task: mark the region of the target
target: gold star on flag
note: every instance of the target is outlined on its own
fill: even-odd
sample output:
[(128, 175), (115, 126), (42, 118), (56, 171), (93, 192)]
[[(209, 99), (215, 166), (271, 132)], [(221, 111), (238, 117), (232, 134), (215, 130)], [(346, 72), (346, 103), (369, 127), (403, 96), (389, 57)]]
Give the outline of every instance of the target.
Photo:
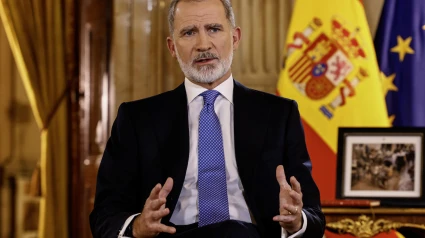
[(404, 39), (400, 36), (397, 36), (397, 40), (398, 44), (395, 47), (391, 48), (391, 52), (399, 53), (399, 58), (401, 62), (403, 61), (406, 54), (414, 54), (414, 51), (411, 47), (410, 49), (410, 44), (412, 40), (412, 37), (408, 37), (407, 39), (403, 40)]
[(395, 115), (391, 115), (389, 118), (390, 125), (392, 126), (395, 119)]
[(391, 74), (390, 76), (386, 76), (382, 71), (381, 73), (381, 78), (384, 95), (385, 96), (387, 95), (388, 91), (398, 91), (398, 88), (394, 84), (394, 80), (396, 76), (396, 74)]

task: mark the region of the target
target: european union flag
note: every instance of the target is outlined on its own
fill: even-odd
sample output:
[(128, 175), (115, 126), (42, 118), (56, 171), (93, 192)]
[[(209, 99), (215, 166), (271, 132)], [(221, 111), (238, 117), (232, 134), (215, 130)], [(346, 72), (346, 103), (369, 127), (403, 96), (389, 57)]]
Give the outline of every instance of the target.
[(425, 0), (386, 0), (383, 8), (381, 17), (375, 40), (375, 46), (378, 60), (381, 71), (384, 92), (386, 95), (386, 99), (389, 116), (393, 121), (393, 126), (425, 126)]

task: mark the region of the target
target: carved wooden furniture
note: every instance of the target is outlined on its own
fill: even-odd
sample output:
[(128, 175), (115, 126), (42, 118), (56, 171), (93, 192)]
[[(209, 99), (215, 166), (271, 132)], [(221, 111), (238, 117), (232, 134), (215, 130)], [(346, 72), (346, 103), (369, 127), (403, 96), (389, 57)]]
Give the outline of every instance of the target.
[(337, 234), (349, 234), (355, 237), (365, 238), (372, 237), (382, 233), (387, 233), (391, 231), (396, 230), (407, 238), (425, 237), (425, 208), (396, 208), (373, 207), (369, 208), (323, 208), (327, 222), (326, 228), (327, 230)]

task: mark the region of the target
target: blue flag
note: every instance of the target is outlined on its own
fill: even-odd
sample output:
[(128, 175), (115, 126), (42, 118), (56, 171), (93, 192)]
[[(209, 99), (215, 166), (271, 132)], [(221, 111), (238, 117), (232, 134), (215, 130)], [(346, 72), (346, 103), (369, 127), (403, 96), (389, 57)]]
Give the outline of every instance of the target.
[(389, 117), (393, 122), (393, 126), (425, 126), (425, 0), (386, 0), (383, 8), (381, 17), (375, 40), (375, 46), (383, 84), (383, 88), (386, 99)]

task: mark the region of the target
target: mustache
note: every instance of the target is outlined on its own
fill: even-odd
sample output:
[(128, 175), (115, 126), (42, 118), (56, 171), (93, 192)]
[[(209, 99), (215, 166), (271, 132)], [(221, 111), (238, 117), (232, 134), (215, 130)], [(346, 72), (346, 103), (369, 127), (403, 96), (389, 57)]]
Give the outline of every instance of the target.
[(194, 64), (194, 62), (204, 59), (219, 59), (219, 58), (216, 54), (209, 52), (203, 52), (199, 54), (193, 59), (192, 63), (193, 62)]

